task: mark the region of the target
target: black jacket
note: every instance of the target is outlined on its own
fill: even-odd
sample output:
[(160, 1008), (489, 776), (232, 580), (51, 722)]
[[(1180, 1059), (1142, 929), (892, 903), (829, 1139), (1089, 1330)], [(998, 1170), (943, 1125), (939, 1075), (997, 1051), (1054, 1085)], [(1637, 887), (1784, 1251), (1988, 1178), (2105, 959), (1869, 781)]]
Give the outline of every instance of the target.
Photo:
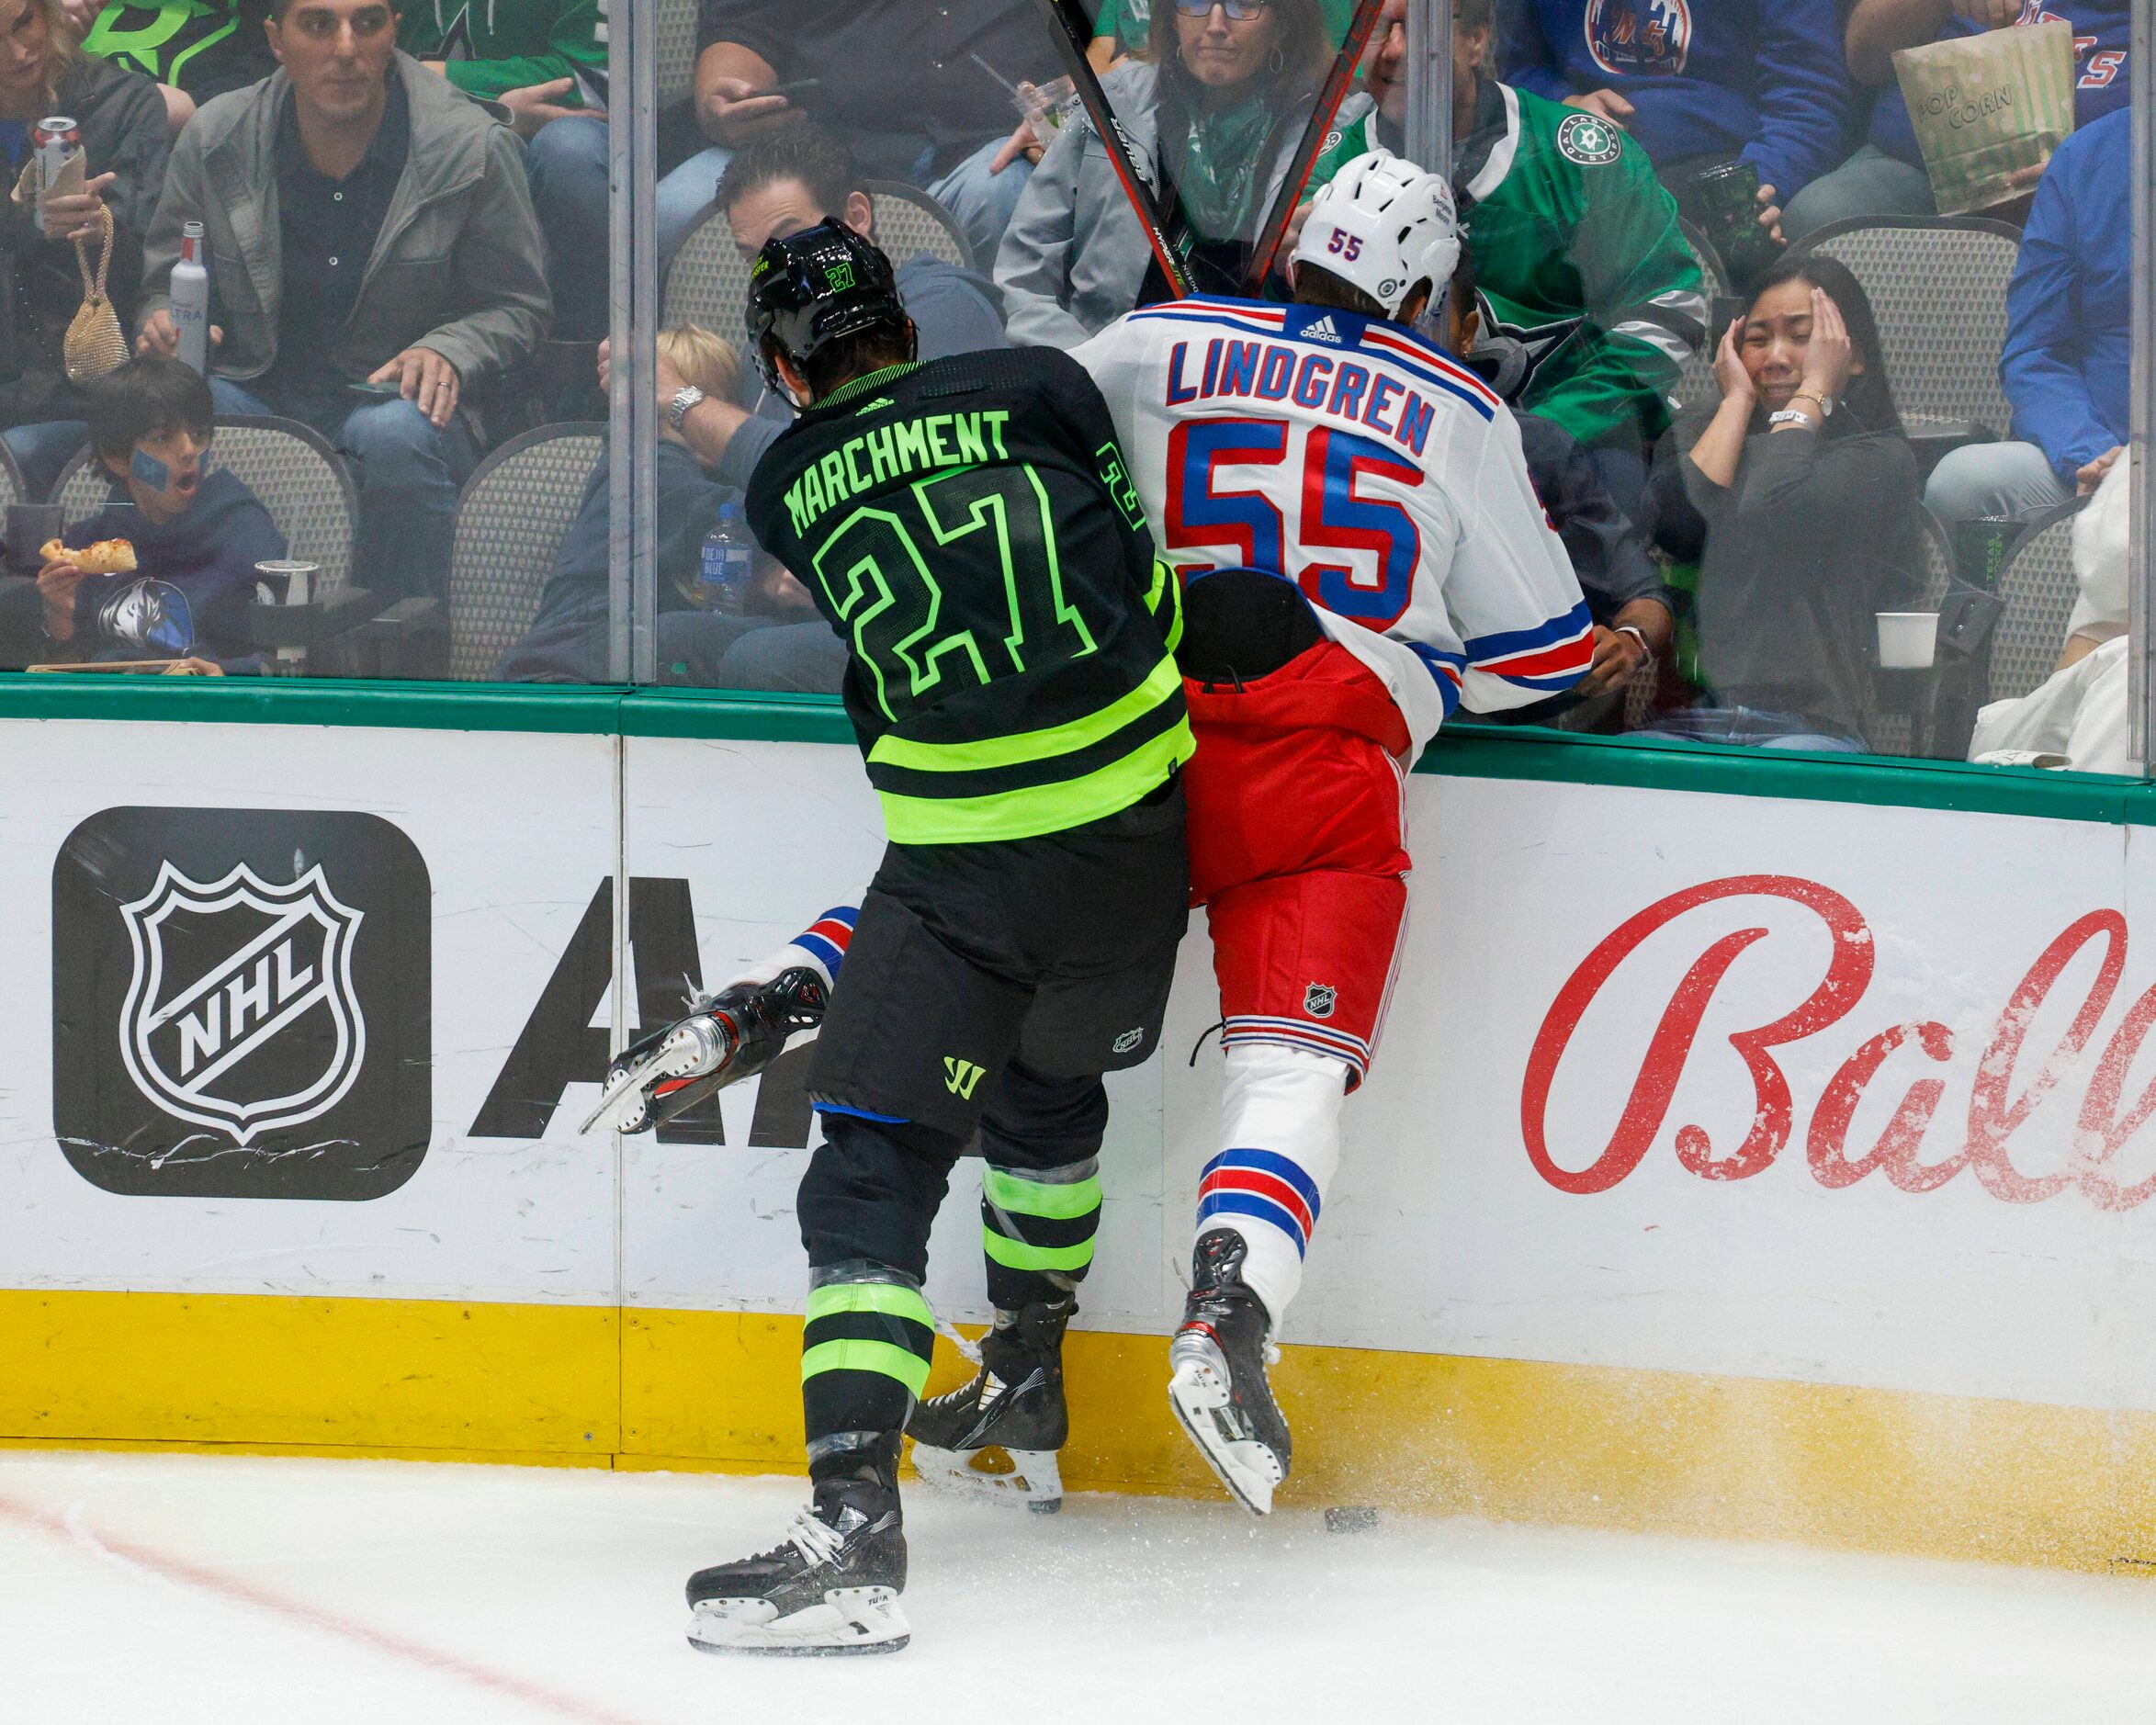
[[(107, 284), (123, 332), (132, 334), (142, 275), (142, 244), (165, 175), (171, 147), (163, 98), (152, 80), (99, 60), (77, 60), (55, 94), (54, 111), (76, 118), (91, 177), (111, 171), (119, 176), (104, 194), (116, 225)], [(62, 337), (85, 297), (74, 245), (46, 240), (30, 209), (0, 202), (0, 263), (5, 265), (6, 291), (0, 294), (0, 426), (83, 416), (80, 393), (64, 379)]]
[(1854, 423), (1846, 405), (1824, 435), (1798, 430), (1752, 435), (1745, 445), (1733, 487), (1715, 485), (1688, 454), (1704, 430), (1708, 416), (1692, 416), (1664, 439), (1656, 453), (1646, 508), (1655, 543), (1677, 561), (1699, 561), (1698, 622), (1702, 671), (1720, 703), (1797, 715), (1858, 740), (1866, 736), (1875, 612), (1901, 608), (1917, 587), (1920, 475), (1911, 445), (1898, 431), (1870, 432)]

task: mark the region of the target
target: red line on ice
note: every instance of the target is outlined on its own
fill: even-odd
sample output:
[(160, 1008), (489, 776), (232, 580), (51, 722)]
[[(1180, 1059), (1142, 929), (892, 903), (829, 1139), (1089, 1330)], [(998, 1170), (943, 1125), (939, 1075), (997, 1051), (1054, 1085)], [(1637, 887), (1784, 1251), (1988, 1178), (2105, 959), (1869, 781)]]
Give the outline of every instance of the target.
[[(391, 1632), (283, 1595), (98, 1529), (95, 1539), (106, 1549), (152, 1573), (351, 1641), (426, 1669), (459, 1678), (586, 1725), (638, 1725), (638, 1721)], [(0, 1495), (0, 1517), (78, 1545), (60, 1515), (32, 1508)]]

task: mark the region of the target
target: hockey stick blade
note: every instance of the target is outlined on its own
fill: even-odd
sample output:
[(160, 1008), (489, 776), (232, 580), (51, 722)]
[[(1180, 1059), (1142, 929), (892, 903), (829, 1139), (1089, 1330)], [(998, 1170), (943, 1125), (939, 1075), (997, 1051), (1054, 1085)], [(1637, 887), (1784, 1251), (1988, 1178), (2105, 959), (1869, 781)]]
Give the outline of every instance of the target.
[[(1189, 297), (1193, 288), (1189, 266), (1169, 239), (1158, 204), (1146, 182), (1136, 171), (1130, 137), (1114, 112), (1085, 52), (1091, 39), (1091, 28), (1077, 0), (1041, 0), (1050, 20), (1050, 36), (1129, 202), (1136, 215), (1165, 278), (1178, 298)], [(1364, 0), (1364, 4), (1374, 7), (1378, 0)]]
[(1340, 108), (1351, 88), (1382, 10), (1383, 0), (1360, 0), (1340, 51), (1321, 89), (1316, 105), (1253, 253), (1247, 286), (1252, 298), (1259, 297), (1274, 266), (1288, 228)]

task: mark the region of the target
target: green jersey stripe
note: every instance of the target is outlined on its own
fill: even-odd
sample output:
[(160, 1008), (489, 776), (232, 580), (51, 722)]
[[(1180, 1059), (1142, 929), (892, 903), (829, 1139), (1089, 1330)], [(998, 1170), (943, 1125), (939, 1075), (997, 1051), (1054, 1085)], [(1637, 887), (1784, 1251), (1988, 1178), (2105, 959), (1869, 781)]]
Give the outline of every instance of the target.
[(885, 1342), (852, 1339), (824, 1343), (805, 1351), (802, 1358), (802, 1380), (805, 1384), (812, 1378), (827, 1373), (845, 1370), (875, 1373), (898, 1381), (917, 1398), (922, 1393), (930, 1374), (930, 1363), (905, 1349)]
[(919, 1291), (897, 1283), (864, 1281), (829, 1284), (810, 1290), (806, 1317), (808, 1322), (843, 1313), (878, 1313), (909, 1319), (933, 1330), (933, 1313)]
[(1114, 815), (1147, 795), (1196, 750), (1187, 718), (1180, 716), (1170, 729), (1095, 772), (1043, 785), (967, 797), (920, 797), (878, 788), (887, 839), (902, 844), (975, 843), (1018, 840), (1065, 830)]
[(1014, 1240), (983, 1228), (983, 1246), (986, 1256), (1002, 1268), (1023, 1271), (1078, 1271), (1089, 1267), (1095, 1246), (1090, 1237), (1081, 1244), (1058, 1247), (1036, 1246)]
[(930, 743), (908, 739), (889, 731), (876, 740), (867, 757), (870, 766), (885, 765), (921, 772), (967, 772), (994, 769), (1049, 759), (1085, 748), (1107, 738), (1180, 690), (1182, 678), (1171, 655), (1165, 655), (1139, 686), (1086, 717), (1052, 727), (968, 742)]
[(1102, 1202), (1102, 1189), (1098, 1175), (1068, 1184), (1048, 1184), (1032, 1180), (991, 1167), (984, 1171), (983, 1192), (985, 1201), (996, 1208), (1018, 1215), (1064, 1219), (1080, 1217), (1098, 1210)]

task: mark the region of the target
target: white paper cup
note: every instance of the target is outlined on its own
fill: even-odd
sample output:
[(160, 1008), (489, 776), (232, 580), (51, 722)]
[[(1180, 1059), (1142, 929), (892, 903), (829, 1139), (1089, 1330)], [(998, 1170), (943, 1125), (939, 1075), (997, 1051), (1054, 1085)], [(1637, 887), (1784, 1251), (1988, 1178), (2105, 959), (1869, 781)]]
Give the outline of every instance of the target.
[(1878, 636), (1879, 663), (1885, 669), (1918, 670), (1930, 668), (1935, 662), (1938, 615), (1932, 612), (1906, 613), (1875, 613)]

